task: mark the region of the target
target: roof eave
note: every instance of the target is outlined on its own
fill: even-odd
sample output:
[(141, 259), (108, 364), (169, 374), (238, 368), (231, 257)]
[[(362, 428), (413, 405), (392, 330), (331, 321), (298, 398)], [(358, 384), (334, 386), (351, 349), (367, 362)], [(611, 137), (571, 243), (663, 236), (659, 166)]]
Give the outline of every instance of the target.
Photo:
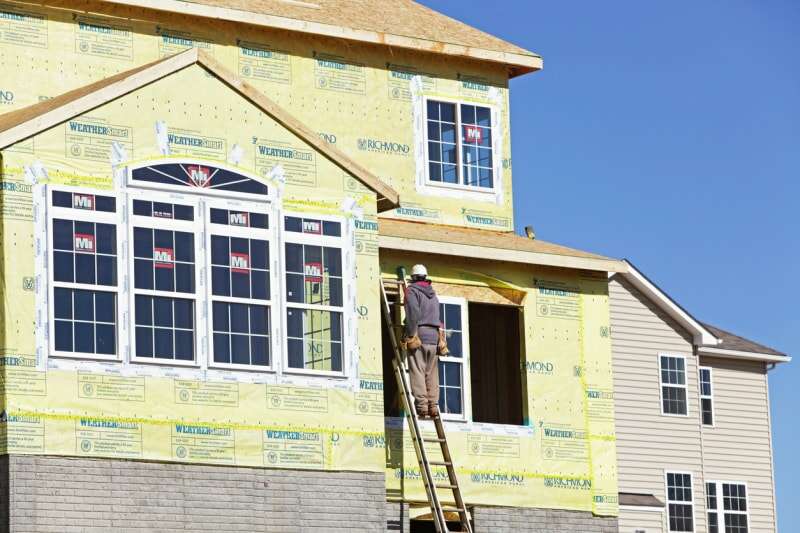
[(787, 363), (791, 361), (791, 357), (783, 355), (735, 350), (731, 350), (714, 347), (700, 346), (698, 349), (698, 354), (701, 355), (742, 360), (748, 360), (761, 361), (773, 363)]
[(242, 23), (368, 43), (403, 48), (439, 54), (463, 57), (506, 65), (509, 69), (509, 78), (543, 69), (542, 57), (532, 52), (526, 54), (487, 49), (429, 40), (382, 32), (356, 29), (347, 27), (247, 11), (224, 7), (210, 6), (175, 0), (104, 0), (104, 2), (135, 7), (142, 7), (155, 10)]
[(379, 248), (407, 251), (412, 250), (423, 250), (427, 253), (442, 255), (510, 262), (605, 272), (621, 272), (625, 267), (619, 260), (582, 257), (530, 251), (488, 247), (411, 238), (379, 234)]

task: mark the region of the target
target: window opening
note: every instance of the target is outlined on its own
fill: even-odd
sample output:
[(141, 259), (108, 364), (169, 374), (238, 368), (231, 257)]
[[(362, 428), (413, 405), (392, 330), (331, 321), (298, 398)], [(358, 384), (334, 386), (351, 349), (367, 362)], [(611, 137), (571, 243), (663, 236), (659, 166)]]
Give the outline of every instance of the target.
[(490, 107), (477, 105), (433, 100), (429, 99), (426, 105), (426, 133), (428, 157), (428, 181), (487, 190), (494, 188), (493, 133)]
[(118, 353), (117, 307), (118, 303), (118, 250), (116, 201), (114, 197), (87, 193), (52, 190), (49, 196), (51, 200), (48, 220), (51, 238), (51, 296), (52, 351), (59, 355), (115, 358)]
[(660, 363), (660, 371), (662, 402), (662, 413), (673, 415), (687, 415), (687, 393), (685, 359), (684, 357), (670, 356), (662, 355), (659, 357)]
[[(709, 533), (748, 533), (748, 515), (747, 492), (745, 484), (739, 483), (708, 482), (706, 485)], [(720, 506), (720, 496), (723, 504)]]
[(440, 296), (440, 316), (445, 333), (450, 354), (439, 358), (439, 382), (440, 386), (439, 407), (441, 413), (447, 415), (453, 415), (457, 418), (464, 418), (466, 414), (464, 404), (465, 351), (463, 331), (466, 326), (465, 313), (465, 302), (458, 302)]
[(343, 369), (343, 310), (342, 248), (343, 244), (341, 222), (335, 221), (288, 216), (284, 217), (285, 241), (285, 255), (287, 315), (287, 348), (289, 369), (341, 373)]
[(702, 423), (705, 425), (713, 426), (714, 422), (713, 401), (712, 378), (711, 368), (707, 367), (700, 367), (699, 372), (701, 411)]
[(266, 367), (271, 365), (271, 290), (269, 217), (265, 214), (244, 210), (233, 210), (211, 207), (209, 211), (211, 290), (213, 345), (213, 364), (255, 366)]
[(666, 477), (669, 527), (669, 532), (694, 532), (693, 515), (692, 480), (691, 474), (681, 473), (667, 473)]
[(196, 205), (176, 202), (163, 202), (132, 199), (131, 231), (133, 246), (133, 286), (135, 337), (134, 358), (141, 360), (167, 360), (175, 362), (195, 362), (197, 283), (195, 220), (197, 212)]

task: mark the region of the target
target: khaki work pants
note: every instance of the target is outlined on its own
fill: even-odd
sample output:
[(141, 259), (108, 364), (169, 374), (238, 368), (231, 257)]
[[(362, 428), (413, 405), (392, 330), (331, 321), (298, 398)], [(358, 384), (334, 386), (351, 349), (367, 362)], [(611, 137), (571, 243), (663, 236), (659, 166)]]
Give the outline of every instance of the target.
[(439, 376), (437, 346), (433, 344), (424, 344), (417, 348), (408, 352), (408, 363), (412, 393), (414, 397), (417, 413), (423, 413), (427, 415), (429, 407), (438, 406), (439, 396)]

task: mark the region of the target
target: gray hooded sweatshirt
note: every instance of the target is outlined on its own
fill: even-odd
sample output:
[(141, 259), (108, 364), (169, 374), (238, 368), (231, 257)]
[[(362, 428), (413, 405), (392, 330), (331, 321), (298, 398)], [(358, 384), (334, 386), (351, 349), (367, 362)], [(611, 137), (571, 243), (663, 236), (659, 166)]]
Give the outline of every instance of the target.
[(439, 301), (429, 281), (418, 281), (411, 284), (408, 288), (405, 300), (405, 309), (406, 315), (405, 332), (406, 336), (411, 337), (416, 333), (424, 344), (437, 344), (439, 338), (438, 329), (441, 325)]

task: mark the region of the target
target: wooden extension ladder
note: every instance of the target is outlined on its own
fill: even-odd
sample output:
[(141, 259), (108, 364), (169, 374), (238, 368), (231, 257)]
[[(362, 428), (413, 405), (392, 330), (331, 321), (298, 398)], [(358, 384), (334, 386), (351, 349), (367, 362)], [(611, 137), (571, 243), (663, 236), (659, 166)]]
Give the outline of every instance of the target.
[[(458, 531), (472, 533), (473, 531), (458, 482), (440, 414), (433, 418), (437, 437), (423, 437), (413, 400), (407, 367), (398, 338), (402, 329), (399, 310), (395, 314), (397, 321), (393, 320), (388, 298), (389, 294), (395, 295), (398, 307), (402, 305), (405, 296), (406, 284), (405, 279), (393, 280), (381, 280), (381, 293), (383, 313), (388, 329), (388, 333), (393, 350), (393, 368), (418, 461), (421, 475), (431, 509), (437, 533), (449, 533), (445, 512), (458, 512), (461, 527)], [(443, 461), (429, 461), (425, 443), (437, 443), (440, 447)], [(433, 466), (445, 466), (448, 474), (449, 483), (436, 483), (431, 468)], [(452, 491), (455, 507), (442, 505), (437, 489)]]

